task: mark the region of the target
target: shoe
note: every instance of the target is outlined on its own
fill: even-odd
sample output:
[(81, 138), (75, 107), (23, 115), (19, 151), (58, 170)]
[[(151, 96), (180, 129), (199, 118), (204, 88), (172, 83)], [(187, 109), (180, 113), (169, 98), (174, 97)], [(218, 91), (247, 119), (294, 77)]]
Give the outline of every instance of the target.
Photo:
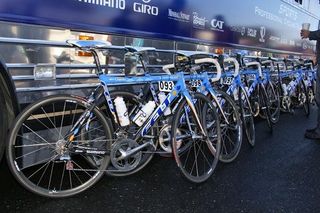
[(315, 131), (306, 131), (304, 136), (306, 136), (304, 137), (310, 139), (315, 140), (320, 140), (320, 135), (317, 131), (313, 130)]
[(312, 132), (317, 130), (319, 128), (317, 127), (313, 127), (315, 128), (306, 129), (305, 133), (306, 132), (307, 133), (308, 132)]

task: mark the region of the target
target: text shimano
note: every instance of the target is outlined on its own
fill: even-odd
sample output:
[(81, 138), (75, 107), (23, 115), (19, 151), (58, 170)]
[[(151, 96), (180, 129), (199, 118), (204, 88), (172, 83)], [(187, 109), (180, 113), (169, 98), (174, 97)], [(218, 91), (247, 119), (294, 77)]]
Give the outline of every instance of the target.
[(78, 0), (78, 2), (86, 3), (88, 4), (92, 4), (114, 8), (118, 9), (125, 10), (126, 3), (125, 0)]

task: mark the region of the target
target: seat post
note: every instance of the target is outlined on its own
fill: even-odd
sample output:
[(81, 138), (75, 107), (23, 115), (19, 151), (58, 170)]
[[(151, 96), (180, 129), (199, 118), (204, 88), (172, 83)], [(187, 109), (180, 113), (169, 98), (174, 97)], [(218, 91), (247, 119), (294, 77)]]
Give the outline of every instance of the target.
[(97, 73), (99, 76), (103, 74), (103, 72), (99, 58), (98, 54), (97, 53), (94, 49), (91, 49), (91, 51), (93, 55), (94, 59), (97, 69), (98, 73)]

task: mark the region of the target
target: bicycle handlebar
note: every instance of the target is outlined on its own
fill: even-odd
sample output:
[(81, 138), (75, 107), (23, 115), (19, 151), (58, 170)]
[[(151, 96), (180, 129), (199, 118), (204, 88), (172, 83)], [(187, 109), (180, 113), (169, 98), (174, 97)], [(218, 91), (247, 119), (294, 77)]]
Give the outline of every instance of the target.
[(214, 82), (219, 81), (221, 77), (221, 67), (219, 63), (216, 59), (210, 58), (203, 58), (201, 59), (197, 59), (195, 60), (195, 64), (199, 64), (206, 63), (214, 64), (217, 70), (217, 76), (213, 78), (211, 78), (211, 81)]
[(229, 62), (233, 62), (235, 66), (234, 77), (236, 77), (239, 73), (240, 66), (238, 61), (234, 58), (230, 58), (232, 57), (224, 59), (224, 62), (228, 63)]
[[(283, 61), (277, 61), (276, 64), (279, 65), (277, 64), (282, 64), (283, 65), (283, 69), (285, 69), (282, 71), (286, 71), (286, 69), (285, 62)], [(279, 69), (279, 71), (280, 71), (280, 70)]]
[(249, 62), (245, 63), (246, 68), (247, 67), (252, 66), (258, 66), (258, 68), (259, 76), (262, 77), (263, 76), (262, 71), (261, 64), (258, 62)]
[(162, 70), (166, 73), (170, 75), (172, 73), (168, 70), (175, 68), (175, 64), (166, 64), (168, 65), (164, 65), (162, 68)]
[[(214, 64), (216, 66), (217, 70), (217, 75), (216, 77), (211, 79), (213, 82), (218, 81), (221, 77), (221, 69), (220, 65), (216, 59), (210, 58), (203, 58), (201, 59), (197, 59), (195, 60), (195, 64), (200, 64), (207, 63)], [(168, 65), (164, 65), (162, 68), (163, 71), (168, 74), (170, 74), (172, 73), (168, 70), (175, 68), (175, 64), (166, 64)]]
[(269, 63), (271, 67), (271, 71), (272, 71), (276, 70), (274, 68), (274, 64), (272, 60), (264, 60), (266, 61), (262, 61), (261, 64), (264, 65)]
[(314, 68), (313, 63), (309, 62), (304, 64), (306, 66), (310, 66), (313, 71)]

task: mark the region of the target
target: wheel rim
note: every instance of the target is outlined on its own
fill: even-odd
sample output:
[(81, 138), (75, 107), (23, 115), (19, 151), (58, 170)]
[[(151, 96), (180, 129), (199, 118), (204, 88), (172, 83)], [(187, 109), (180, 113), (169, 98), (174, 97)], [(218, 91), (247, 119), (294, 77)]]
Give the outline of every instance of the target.
[[(104, 155), (97, 155), (94, 157), (91, 155), (78, 154), (72, 149), (65, 150), (64, 146), (68, 137), (67, 133), (80, 115), (85, 109), (85, 107), (72, 99), (67, 101), (61, 100), (58, 104), (58, 100), (45, 104), (44, 102), (38, 110), (33, 110), (21, 118), (24, 122), (11, 134), (12, 148), (9, 153), (10, 163), (13, 164), (16, 176), (24, 185), (28, 189), (41, 195), (47, 196), (58, 197), (69, 196), (84, 190), (93, 184), (101, 174), (101, 170), (104, 170), (109, 162), (109, 157)], [(109, 134), (104, 123), (99, 122), (99, 116), (93, 112), (90, 122), (87, 125), (87, 131), (81, 133), (73, 139), (73, 148), (82, 146), (89, 148), (94, 148), (107, 150), (110, 138)], [(84, 134), (91, 132), (95, 132), (95, 139), (85, 139)]]

